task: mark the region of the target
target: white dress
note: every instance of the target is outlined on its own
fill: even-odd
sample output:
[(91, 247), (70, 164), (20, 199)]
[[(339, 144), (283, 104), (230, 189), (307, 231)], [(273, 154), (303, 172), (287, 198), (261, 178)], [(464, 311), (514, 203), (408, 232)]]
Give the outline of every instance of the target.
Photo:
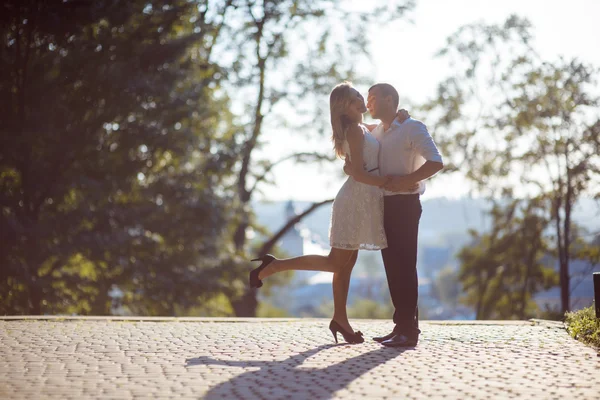
[[(329, 234), (331, 247), (343, 249), (362, 250), (378, 250), (388, 247), (383, 224), (383, 189), (355, 181), (352, 177), (348, 177), (336, 196), (332, 206), (332, 213)], [(366, 165), (364, 170), (378, 169), (379, 141), (363, 126), (364, 133), (363, 150), (363, 160)], [(346, 156), (352, 161), (348, 142), (344, 141), (344, 149)], [(378, 173), (377, 170), (370, 173)]]

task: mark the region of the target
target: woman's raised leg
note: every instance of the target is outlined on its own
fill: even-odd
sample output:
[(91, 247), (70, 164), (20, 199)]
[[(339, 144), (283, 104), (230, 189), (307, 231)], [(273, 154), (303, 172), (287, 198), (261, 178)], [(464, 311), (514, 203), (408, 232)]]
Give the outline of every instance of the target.
[(346, 306), (349, 289), (350, 278), (354, 266), (357, 260), (358, 250), (351, 250), (332, 248), (328, 256), (312, 255), (308, 255), (284, 259), (275, 259), (268, 264), (264, 269), (259, 272), (258, 278), (262, 280), (275, 273), (290, 270), (305, 270), (331, 272), (334, 274), (332, 283), (334, 304), (334, 311), (333, 320), (339, 324), (342, 328), (348, 332), (354, 332), (348, 320)]
[[(290, 270), (306, 270), (330, 272), (335, 273), (338, 267), (334, 262), (332, 258), (332, 253), (330, 252), (329, 256), (313, 255), (307, 255), (284, 259), (275, 259), (265, 268), (259, 273), (259, 279), (263, 279), (275, 273)], [(349, 253), (353, 252), (350, 250), (340, 250)], [(335, 251), (339, 249), (331, 249)], [(338, 256), (336, 256), (337, 261)]]

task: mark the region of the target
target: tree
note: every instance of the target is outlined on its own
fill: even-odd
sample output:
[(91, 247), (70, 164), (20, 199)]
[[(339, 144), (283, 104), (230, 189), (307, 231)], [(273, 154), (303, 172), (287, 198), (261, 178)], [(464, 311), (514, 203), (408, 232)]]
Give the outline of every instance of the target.
[[(207, 296), (218, 291), (217, 260), (227, 199), (216, 190), (226, 176), (220, 174), (234, 159), (229, 148), (220, 144), (232, 133), (216, 124), (219, 100), (215, 94), (219, 90), (218, 69), (207, 55), (221, 25), (219, 17), (189, 20), (195, 4), (185, 1), (46, 1), (4, 1), (1, 14), (0, 83), (0, 213), (0, 306), (3, 313), (78, 313), (109, 314), (112, 308), (111, 290), (119, 288), (123, 305), (140, 314), (173, 314), (175, 309), (193, 305), (201, 292)], [(203, 47), (194, 54), (188, 52), (195, 42)], [(219, 112), (221, 119), (227, 122), (228, 113)], [(194, 57), (202, 57), (201, 62), (193, 63)]]
[[(248, 265), (240, 260), (248, 258), (247, 230), (252, 224), (251, 202), (261, 185), (270, 183), (270, 174), (276, 166), (287, 160), (304, 161), (327, 161), (333, 158), (333, 152), (294, 153), (259, 158), (265, 132), (272, 126), (314, 134), (323, 129), (327, 107), (322, 106), (328, 93), (334, 85), (346, 79), (357, 80), (356, 62), (367, 55), (365, 32), (368, 24), (378, 18), (380, 23), (398, 18), (414, 7), (414, 1), (403, 1), (393, 7), (376, 7), (366, 12), (344, 8), (338, 0), (303, 1), (279, 0), (244, 0), (236, 2), (228, 28), (230, 41), (222, 44), (223, 52), (231, 62), (228, 71), (231, 94), (236, 93), (240, 106), (247, 115), (243, 120), (246, 128), (235, 140), (241, 144), (239, 158), (235, 168), (236, 178), (232, 188), (235, 192), (237, 213), (232, 228), (232, 241), (236, 254), (230, 263), (247, 272)], [(255, 316), (257, 304), (255, 291), (246, 288), (243, 292), (232, 290), (231, 302), (238, 316)]]
[(575, 59), (569, 60), (562, 58), (551, 62), (542, 60), (532, 46), (532, 27), (526, 19), (510, 16), (503, 25), (474, 24), (463, 27), (448, 38), (447, 46), (439, 52), (439, 56), (449, 58), (455, 67), (455, 73), (439, 85), (437, 96), (426, 108), (438, 117), (436, 127), (437, 139), (450, 163), (463, 172), (474, 185), (474, 191), (489, 198), (543, 198), (547, 215), (551, 218), (554, 244), (552, 251), (556, 252), (559, 265), (562, 309), (569, 310), (569, 262), (575, 250), (572, 245), (577, 240), (572, 219), (573, 208), (580, 197), (597, 195), (600, 181), (600, 120), (597, 110), (599, 99), (592, 93), (598, 70)]
[(473, 245), (464, 247), (457, 256), (461, 263), (459, 275), (465, 294), (461, 300), (467, 305), (474, 306), (477, 319), (525, 319), (534, 316), (538, 308), (532, 298), (535, 293), (551, 287), (557, 283), (556, 274), (553, 268), (544, 263), (549, 261), (547, 256), (548, 244), (543, 234), (549, 222), (544, 216), (545, 210), (540, 199), (531, 201), (522, 201), (516, 200), (505, 206), (496, 206), (492, 211), (493, 220), (491, 232), (486, 234), (471, 232)]

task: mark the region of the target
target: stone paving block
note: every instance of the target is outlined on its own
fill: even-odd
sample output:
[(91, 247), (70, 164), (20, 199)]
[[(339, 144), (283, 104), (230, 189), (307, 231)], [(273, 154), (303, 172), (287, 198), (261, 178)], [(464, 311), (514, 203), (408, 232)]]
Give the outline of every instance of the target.
[(600, 358), (594, 350), (570, 338), (560, 325), (525, 322), (422, 322), (420, 343), (415, 349), (388, 349), (370, 340), (372, 336), (387, 334), (392, 328), (388, 321), (355, 320), (353, 326), (365, 333), (366, 342), (358, 345), (335, 344), (327, 330), (328, 320), (310, 319), (282, 320), (248, 319), (148, 320), (132, 322), (98, 318), (66, 320), (8, 319), (0, 320), (0, 398), (32, 399), (127, 399), (140, 398), (249, 399), (492, 399), (499, 398), (552, 399), (600, 399)]

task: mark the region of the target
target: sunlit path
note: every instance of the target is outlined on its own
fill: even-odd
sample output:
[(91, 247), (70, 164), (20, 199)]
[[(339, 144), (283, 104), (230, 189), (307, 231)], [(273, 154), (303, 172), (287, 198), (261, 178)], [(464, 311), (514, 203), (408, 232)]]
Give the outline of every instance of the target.
[(387, 333), (389, 322), (373, 320), (353, 320), (353, 325), (364, 332), (368, 340), (362, 345), (335, 345), (323, 319), (252, 320), (236, 319), (153, 319), (130, 321), (84, 318), (77, 320), (1, 320), (0, 325), (0, 397), (16, 399), (48, 398), (63, 399), (148, 398), (266, 399), (393, 398), (533, 398), (596, 399), (600, 389), (600, 359), (594, 350), (570, 338), (559, 323), (505, 322), (478, 323), (474, 322), (423, 322), (420, 344), (415, 348), (406, 350), (385, 348), (369, 340), (372, 335)]

